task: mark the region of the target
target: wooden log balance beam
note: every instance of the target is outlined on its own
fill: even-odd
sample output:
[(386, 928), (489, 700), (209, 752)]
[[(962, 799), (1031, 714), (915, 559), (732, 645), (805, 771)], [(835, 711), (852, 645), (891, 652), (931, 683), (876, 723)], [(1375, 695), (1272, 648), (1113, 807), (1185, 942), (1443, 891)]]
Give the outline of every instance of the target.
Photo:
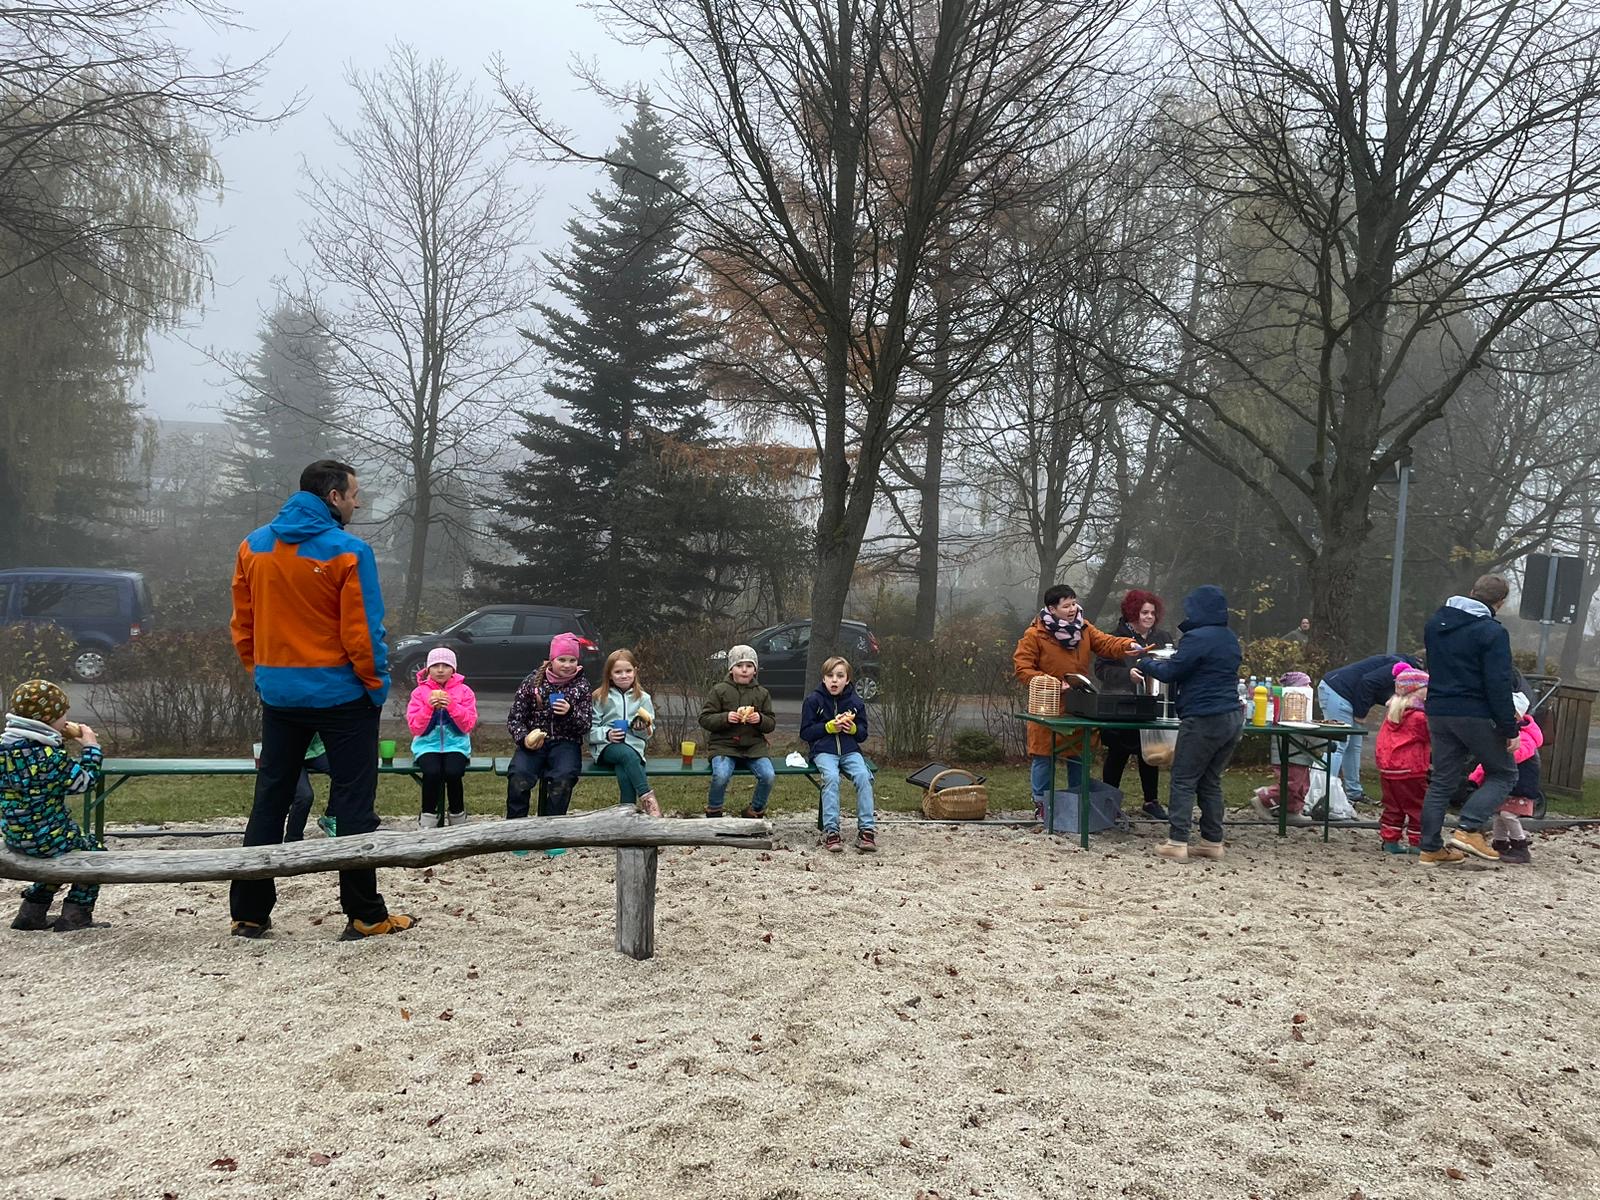
[(639, 960), (653, 957), (655, 891), (658, 849), (663, 846), (711, 846), (723, 849), (771, 849), (773, 842), (770, 822), (752, 819), (686, 820), (649, 817), (621, 807), (569, 817), (539, 817), (407, 831), (387, 831), (262, 846), (138, 851), (75, 851), (53, 858), (34, 858), (0, 848), (0, 878), (39, 882), (162, 883), (277, 877), (351, 869), (429, 866), (464, 857), (509, 851), (577, 847), (616, 849), (616, 943), (618, 951)]

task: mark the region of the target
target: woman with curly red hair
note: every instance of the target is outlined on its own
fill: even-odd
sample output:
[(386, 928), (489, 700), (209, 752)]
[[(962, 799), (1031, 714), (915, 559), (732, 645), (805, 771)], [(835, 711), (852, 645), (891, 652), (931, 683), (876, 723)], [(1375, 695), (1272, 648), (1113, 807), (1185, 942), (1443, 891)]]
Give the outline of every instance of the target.
[[(1143, 759), (1138, 731), (1105, 729), (1101, 731), (1101, 739), (1106, 751), (1102, 780), (1113, 787), (1119, 786), (1129, 758), (1137, 758), (1143, 798), (1142, 811), (1154, 820), (1166, 821), (1168, 816), (1158, 797), (1158, 769)], [(1131, 589), (1121, 601), (1121, 621), (1113, 634), (1153, 647), (1171, 645), (1174, 639), (1170, 632), (1160, 627), (1165, 605), (1157, 594), (1141, 589)], [(1133, 664), (1125, 660), (1100, 657), (1095, 662), (1095, 672), (1104, 692), (1131, 693), (1144, 690), (1144, 676)]]

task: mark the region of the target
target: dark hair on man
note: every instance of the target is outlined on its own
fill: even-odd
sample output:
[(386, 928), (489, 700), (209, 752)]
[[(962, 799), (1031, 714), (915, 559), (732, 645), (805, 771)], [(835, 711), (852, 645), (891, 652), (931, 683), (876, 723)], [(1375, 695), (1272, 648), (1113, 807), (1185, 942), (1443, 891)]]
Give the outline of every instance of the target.
[(299, 483), (300, 490), (310, 492), (324, 500), (331, 491), (347, 492), (350, 485), (350, 478), (356, 474), (355, 469), (350, 465), (329, 459), (324, 459), (311, 464), (303, 470)]
[(1502, 576), (1495, 574), (1485, 574), (1476, 580), (1470, 592), (1470, 596), (1492, 607), (1505, 601), (1509, 594), (1509, 585)]
[(1077, 599), (1077, 593), (1069, 585), (1054, 585), (1044, 593), (1044, 606), (1053, 607), (1065, 599)]

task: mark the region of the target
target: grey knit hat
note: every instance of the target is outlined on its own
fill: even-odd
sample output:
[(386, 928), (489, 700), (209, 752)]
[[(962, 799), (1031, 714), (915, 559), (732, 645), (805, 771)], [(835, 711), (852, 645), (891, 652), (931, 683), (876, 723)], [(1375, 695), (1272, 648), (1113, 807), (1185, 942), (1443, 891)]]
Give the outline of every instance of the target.
[(747, 662), (759, 669), (759, 660), (752, 646), (741, 644), (732, 647), (728, 654), (728, 667), (730, 671), (734, 666)]

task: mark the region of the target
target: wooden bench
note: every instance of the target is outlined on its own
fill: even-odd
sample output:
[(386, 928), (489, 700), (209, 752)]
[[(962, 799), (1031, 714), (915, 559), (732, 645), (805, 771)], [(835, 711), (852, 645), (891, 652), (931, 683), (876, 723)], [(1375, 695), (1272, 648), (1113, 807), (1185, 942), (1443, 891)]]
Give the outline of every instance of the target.
[(53, 858), (33, 858), (0, 848), (0, 878), (51, 883), (87, 882), (116, 883), (188, 882), (286, 876), (349, 869), (428, 866), (459, 858), (505, 851), (579, 847), (607, 847), (616, 849), (616, 950), (638, 960), (653, 958), (655, 895), (659, 846), (712, 846), (722, 849), (771, 849), (771, 825), (763, 820), (688, 821), (646, 817), (628, 809), (616, 808), (568, 817), (485, 822), (421, 831), (374, 831), (368, 834), (250, 847), (132, 851), (76, 851)]
[[(680, 757), (654, 757), (645, 759), (646, 778), (709, 778), (712, 772), (708, 758), (697, 757), (686, 767)], [(770, 759), (776, 776), (802, 776), (812, 783), (818, 792), (817, 827), (823, 828), (823, 820), (820, 771), (810, 761), (802, 766), (792, 766), (775, 757)], [(586, 752), (579, 778), (615, 778), (616, 769), (596, 763)], [(495, 774), (504, 777), (509, 775), (511, 759), (496, 759)], [(735, 774), (754, 775), (746, 761), (735, 759)], [(876, 765), (870, 760), (865, 760), (869, 772), (876, 775)]]
[[(254, 759), (106, 758), (103, 763), (101, 774), (94, 789), (85, 795), (83, 827), (85, 831), (93, 827), (95, 834), (103, 840), (105, 797), (133, 779), (154, 777), (167, 778), (192, 777), (253, 776), (258, 772)], [(378, 766), (379, 774), (407, 775), (421, 782), (421, 773), (409, 758), (398, 758)], [(474, 757), (469, 760), (468, 772), (487, 773), (494, 771), (497, 761), (491, 757)]]

